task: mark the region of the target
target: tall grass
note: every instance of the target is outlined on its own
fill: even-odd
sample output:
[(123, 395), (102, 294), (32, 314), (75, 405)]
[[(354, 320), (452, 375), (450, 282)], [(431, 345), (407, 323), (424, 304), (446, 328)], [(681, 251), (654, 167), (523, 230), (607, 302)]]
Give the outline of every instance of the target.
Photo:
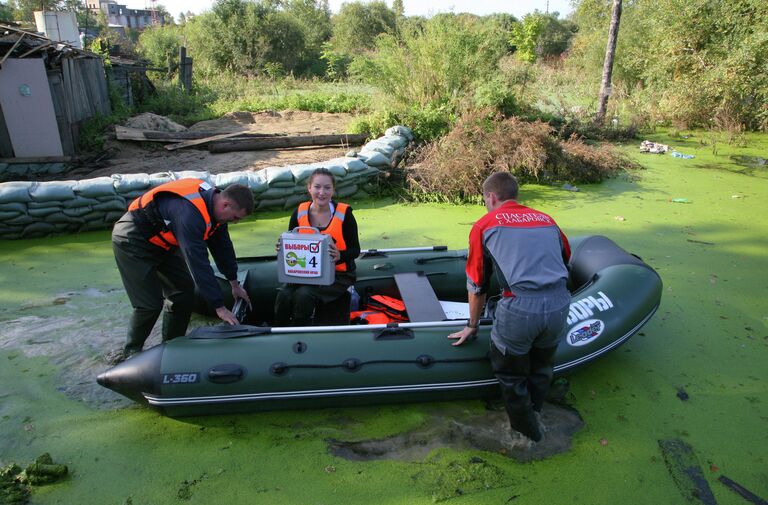
[(370, 110), (372, 97), (372, 89), (364, 85), (346, 85), (341, 87), (337, 84), (311, 80), (300, 80), (289, 77), (278, 80), (259, 79), (227, 74), (196, 76), (192, 92), (188, 94), (180, 90), (176, 82), (158, 81), (158, 93), (140, 106), (141, 111), (149, 111), (168, 116), (178, 122), (188, 125), (198, 121), (216, 118), (230, 112), (239, 111), (259, 112), (265, 110), (279, 110), (290, 109), (317, 112), (342, 113), (340, 112), (359, 113)]

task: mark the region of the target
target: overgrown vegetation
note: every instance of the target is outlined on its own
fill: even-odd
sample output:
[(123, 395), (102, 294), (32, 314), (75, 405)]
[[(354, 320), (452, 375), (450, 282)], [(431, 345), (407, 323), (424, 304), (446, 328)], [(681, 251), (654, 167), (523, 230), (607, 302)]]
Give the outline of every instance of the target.
[[(152, 111), (186, 124), (240, 110), (297, 109), (321, 112), (350, 112), (357, 115), (349, 130), (377, 136), (394, 123), (411, 126), (419, 142), (439, 142), (424, 148), (423, 159), (435, 163), (436, 178), (423, 171), (413, 178), (413, 188), (424, 195), (436, 192), (440, 176), (457, 171), (467, 162), (468, 174), (450, 177), (459, 185), (446, 189), (448, 199), (463, 198), (462, 187), (474, 187), (490, 171), (506, 167), (527, 180), (599, 181), (625, 163), (606, 148), (589, 145), (584, 142), (628, 140), (661, 124), (676, 128), (705, 127), (715, 151), (718, 142), (739, 143), (747, 130), (768, 128), (768, 3), (757, 0), (640, 0), (625, 2), (606, 125), (594, 122), (611, 5), (601, 0), (577, 0), (568, 19), (535, 11), (518, 20), (510, 15), (438, 14), (429, 18), (405, 16), (402, 1), (347, 2), (333, 15), (326, 0), (216, 0), (210, 10), (194, 17), (191, 12), (179, 17), (180, 24), (145, 29), (136, 40), (136, 52), (155, 67), (168, 70), (153, 75), (159, 92), (136, 107), (140, 111)], [(175, 83), (178, 52), (183, 44), (194, 61), (193, 92), (183, 94)], [(98, 147), (98, 128), (112, 118), (98, 118), (84, 128), (84, 144)], [(27, 13), (31, 0), (13, 0), (6, 11)], [(66, 8), (69, 0), (60, 0), (53, 8)]]
[(418, 200), (458, 202), (483, 200), (480, 190), (483, 181), (492, 173), (503, 171), (512, 173), (522, 182), (537, 182), (541, 183), (570, 182), (578, 183), (599, 182), (627, 168), (635, 168), (634, 164), (608, 145), (590, 146), (575, 137), (562, 141), (558, 139), (552, 127), (540, 121), (528, 122), (515, 117), (507, 118), (487, 110), (469, 112), (461, 117), (452, 131), (438, 141), (424, 146), (416, 157), (413, 170), (409, 172), (408, 183), (411, 196)]

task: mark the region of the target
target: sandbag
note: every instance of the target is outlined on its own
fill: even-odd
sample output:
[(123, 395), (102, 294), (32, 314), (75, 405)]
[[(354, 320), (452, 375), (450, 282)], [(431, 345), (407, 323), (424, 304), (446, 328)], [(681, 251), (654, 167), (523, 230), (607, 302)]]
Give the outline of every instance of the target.
[(12, 219), (22, 215), (24, 215), (24, 213), (16, 211), (6, 211), (0, 210), (0, 221), (4, 221)]
[(359, 187), (355, 184), (347, 186), (338, 188), (336, 192), (337, 197), (341, 199), (348, 197), (355, 194)]
[(359, 159), (363, 160), (367, 165), (375, 167), (391, 167), (391, 160), (381, 153), (376, 151), (361, 151), (358, 155)]
[(295, 181), (293, 177), (293, 174), (290, 169), (286, 169), (285, 167), (268, 167), (263, 170), (266, 177), (267, 184), (271, 186), (275, 183), (282, 182), (289, 182), (295, 185)]
[(171, 172), (159, 172), (148, 175), (150, 186), (153, 188), (161, 184), (172, 181), (173, 179)]
[(356, 158), (345, 158), (344, 166), (346, 167), (348, 173), (353, 173), (361, 171), (369, 168), (365, 162), (360, 159)]
[(316, 168), (309, 164), (299, 164), (295, 165), (291, 165), (284, 168), (289, 169), (292, 173), (295, 184), (304, 184), (308, 178)]
[(283, 205), (283, 209), (292, 209), (296, 207), (301, 203), (309, 200), (309, 195), (305, 194), (301, 194), (293, 195), (285, 199), (285, 203)]
[(61, 211), (59, 212), (51, 213), (45, 217), (45, 222), (56, 224), (69, 224), (77, 222), (83, 223), (84, 221), (68, 216)]
[(89, 214), (94, 210), (89, 206), (83, 206), (81, 207), (65, 208), (61, 211), (64, 215), (75, 218), (83, 216)]
[(119, 211), (123, 213), (127, 210), (127, 206), (124, 199), (114, 199), (113, 200), (105, 202), (100, 203), (92, 206), (92, 209), (106, 212), (107, 211)]
[(34, 209), (30, 207), (27, 212), (29, 216), (37, 218), (43, 218), (48, 215), (57, 212), (61, 212), (61, 207), (57, 206), (52, 206), (54, 207), (38, 208)]
[(35, 202), (44, 202), (74, 198), (75, 196), (73, 189), (74, 181), (51, 181), (47, 182), (40, 182), (30, 189), (30, 195)]
[(378, 140), (374, 140), (365, 144), (361, 150), (361, 153), (368, 151), (372, 151), (379, 152), (383, 154), (389, 158), (391, 158), (396, 148), (386, 142), (382, 142)]
[(250, 171), (236, 171), (233, 172), (218, 174), (214, 176), (214, 186), (220, 189), (224, 189), (233, 184), (240, 184), (250, 188)]
[(186, 170), (184, 171), (177, 171), (173, 173), (174, 180), (187, 179), (200, 179), (214, 186), (214, 179), (208, 171), (200, 171)]
[(335, 177), (341, 177), (345, 176), (347, 172), (346, 167), (340, 164), (336, 164), (328, 162), (317, 162), (310, 165), (313, 171), (318, 168), (325, 168), (331, 172)]
[(285, 198), (293, 194), (295, 187), (279, 188), (271, 187), (259, 196), (263, 199)]
[(83, 207), (91, 205), (97, 204), (100, 202), (95, 198), (86, 198), (81, 196), (77, 196), (73, 199), (68, 200), (60, 202), (63, 208), (70, 208)]
[(26, 203), (16, 202), (10, 202), (6, 203), (0, 203), (0, 212), (13, 212), (26, 213), (27, 207)]
[(95, 197), (115, 195), (114, 179), (105, 176), (96, 178), (78, 181), (73, 188), (75, 193), (76, 194), (83, 197)]
[(397, 125), (387, 129), (385, 132), (385, 136), (394, 135), (400, 135), (406, 138), (411, 143), (414, 139), (413, 131), (409, 128), (401, 125)]
[(279, 207), (283, 205), (285, 200), (282, 198), (273, 198), (271, 199), (261, 199), (258, 201), (257, 208), (260, 209)]
[(35, 202), (35, 201), (27, 203), (28, 209), (39, 209), (53, 207), (63, 207), (64, 201), (52, 200), (51, 201), (39, 202)]
[(386, 135), (376, 140), (386, 143), (396, 149), (404, 147), (409, 143), (409, 139), (404, 136), (395, 134), (397, 135)]
[(150, 180), (149, 175), (142, 173), (138, 174), (114, 174), (111, 176), (114, 181), (114, 186), (117, 193), (126, 193), (132, 191), (149, 189), (150, 185)]
[(22, 237), (37, 237), (44, 236), (56, 232), (56, 227), (54, 224), (43, 222), (35, 222), (25, 227), (22, 233)]

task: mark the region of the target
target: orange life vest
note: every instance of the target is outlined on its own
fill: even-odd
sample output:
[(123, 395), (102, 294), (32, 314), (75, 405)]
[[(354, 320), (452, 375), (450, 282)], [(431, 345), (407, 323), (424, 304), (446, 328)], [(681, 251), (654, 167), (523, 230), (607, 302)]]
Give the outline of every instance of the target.
[(368, 309), (382, 312), (392, 319), (392, 321), (407, 321), (407, 313), (405, 305), (402, 300), (384, 295), (373, 295), (368, 298), (367, 305)]
[[(334, 239), (336, 246), (340, 252), (345, 251), (347, 248), (343, 235), (342, 227), (349, 204), (339, 203), (336, 206), (335, 211), (328, 226), (320, 233), (329, 235)], [(303, 202), (298, 206), (297, 218), (299, 226), (306, 227), (311, 227), (309, 216), (309, 211), (311, 202)], [(335, 264), (335, 270), (343, 272), (347, 270), (346, 262), (342, 261)], [(303, 229), (299, 233), (313, 233), (311, 230)]]
[[(181, 179), (159, 185), (136, 199), (128, 207), (128, 211), (141, 211), (151, 204), (159, 193), (173, 193), (190, 201), (200, 213), (205, 222), (206, 228), (203, 239), (208, 240), (219, 224), (212, 225), (212, 220), (204, 199), (201, 194), (202, 190), (211, 189), (205, 181), (198, 179)], [(155, 235), (149, 238), (149, 242), (166, 250), (179, 246), (175, 235), (163, 225), (161, 230)]]

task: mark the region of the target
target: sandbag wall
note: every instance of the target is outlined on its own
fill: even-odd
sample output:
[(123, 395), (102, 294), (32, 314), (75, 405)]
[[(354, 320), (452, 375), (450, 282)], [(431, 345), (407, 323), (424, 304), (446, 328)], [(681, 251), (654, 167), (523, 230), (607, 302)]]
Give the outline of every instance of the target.
[(308, 177), (316, 168), (325, 167), (333, 173), (337, 181), (337, 198), (344, 199), (354, 195), (365, 197), (365, 186), (380, 173), (380, 169), (393, 167), (399, 162), (413, 136), (408, 127), (396, 126), (387, 130), (385, 136), (367, 143), (357, 152), (352, 152), (347, 156), (323, 162), (266, 168), (258, 171), (240, 171), (213, 175), (207, 172), (191, 171), (165, 172), (150, 174), (122, 174), (77, 181), (28, 182), (22, 181), (0, 183), (0, 239), (29, 238), (64, 233), (108, 228), (123, 215), (132, 200), (159, 184), (183, 178), (200, 178), (221, 189), (236, 183), (246, 185), (253, 191), (257, 209), (290, 209), (307, 199), (306, 185)]

